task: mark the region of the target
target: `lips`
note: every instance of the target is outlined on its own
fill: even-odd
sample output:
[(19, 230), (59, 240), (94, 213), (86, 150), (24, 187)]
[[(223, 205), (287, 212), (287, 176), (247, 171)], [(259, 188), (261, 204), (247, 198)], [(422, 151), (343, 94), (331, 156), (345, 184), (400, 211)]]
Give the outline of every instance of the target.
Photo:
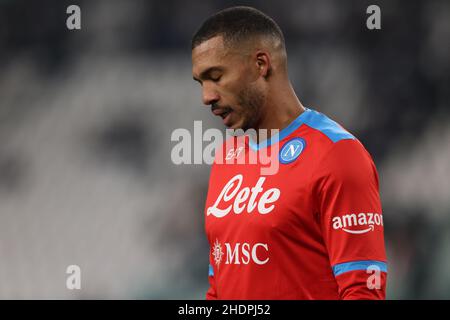
[(214, 115), (222, 117), (222, 119), (223, 119), (233, 111), (229, 108), (215, 108), (217, 109), (213, 109), (213, 111), (212, 111)]
[(230, 127), (232, 123), (230, 119), (232, 111), (230, 111), (232, 110), (228, 111), (224, 114), (221, 115), (222, 119), (223, 119), (223, 123), (228, 127)]

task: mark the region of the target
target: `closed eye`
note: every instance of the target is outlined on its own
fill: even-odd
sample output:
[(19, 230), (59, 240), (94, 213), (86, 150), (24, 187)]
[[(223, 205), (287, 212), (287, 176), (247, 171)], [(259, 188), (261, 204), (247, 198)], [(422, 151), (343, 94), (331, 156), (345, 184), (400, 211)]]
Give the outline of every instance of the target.
[(198, 82), (202, 85), (202, 82), (210, 80), (216, 83), (220, 81), (221, 78), (224, 71), (222, 67), (220, 67), (215, 66), (207, 69), (202, 72), (201, 73), (198, 78), (194, 76), (193, 79)]

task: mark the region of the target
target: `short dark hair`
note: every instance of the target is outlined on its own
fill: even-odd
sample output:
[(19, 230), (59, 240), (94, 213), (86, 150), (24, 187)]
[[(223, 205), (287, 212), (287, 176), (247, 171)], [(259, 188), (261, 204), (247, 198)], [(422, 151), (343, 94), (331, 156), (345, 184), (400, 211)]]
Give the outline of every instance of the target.
[(280, 28), (273, 19), (262, 12), (254, 8), (245, 6), (235, 6), (220, 11), (211, 16), (205, 21), (194, 35), (192, 39), (191, 48), (193, 49), (202, 43), (216, 36), (221, 35), (226, 43), (231, 43), (251, 39), (251, 37), (259, 35), (271, 36), (281, 41), (282, 46), (284, 47), (284, 37)]

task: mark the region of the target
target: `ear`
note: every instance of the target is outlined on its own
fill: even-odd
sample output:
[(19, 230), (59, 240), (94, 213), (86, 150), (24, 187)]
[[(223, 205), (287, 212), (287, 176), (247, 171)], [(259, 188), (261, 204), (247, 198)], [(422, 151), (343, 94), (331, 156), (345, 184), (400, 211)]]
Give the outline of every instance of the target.
[(266, 78), (270, 75), (271, 69), (271, 59), (269, 53), (266, 51), (261, 50), (256, 52), (256, 66), (258, 69), (259, 74), (263, 77)]

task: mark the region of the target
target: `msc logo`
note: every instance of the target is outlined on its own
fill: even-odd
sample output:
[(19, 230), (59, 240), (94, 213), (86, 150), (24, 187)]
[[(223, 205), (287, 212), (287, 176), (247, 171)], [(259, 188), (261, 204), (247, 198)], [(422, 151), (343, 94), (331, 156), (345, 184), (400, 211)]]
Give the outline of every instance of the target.
[(233, 264), (237, 265), (241, 264), (248, 265), (249, 263), (253, 263), (258, 265), (262, 265), (266, 264), (269, 260), (268, 253), (269, 249), (267, 244), (263, 243), (256, 243), (252, 245), (248, 243), (237, 243), (233, 245), (229, 243), (225, 243), (225, 254), (222, 250), (222, 246), (216, 238), (213, 248), (212, 253), (215, 263), (218, 269), (224, 254), (226, 258), (225, 264)]
[(297, 137), (290, 140), (284, 144), (280, 151), (279, 156), (279, 161), (283, 164), (287, 164), (292, 162), (298, 158), (299, 156), (303, 151), (306, 145), (304, 139), (300, 138)]
[(215, 263), (217, 267), (218, 269), (221, 263), (223, 254), (222, 247), (217, 238), (216, 240), (213, 247), (212, 254), (214, 258)]
[[(337, 216), (332, 219), (332, 225), (333, 229), (337, 230), (341, 229), (347, 233), (356, 234), (361, 234), (369, 232), (374, 230), (375, 226), (383, 226), (383, 219), (382, 214), (376, 213), (360, 213), (358, 214), (346, 214), (341, 217)], [(360, 227), (364, 227), (364, 229), (357, 228), (355, 231), (354, 227)]]

